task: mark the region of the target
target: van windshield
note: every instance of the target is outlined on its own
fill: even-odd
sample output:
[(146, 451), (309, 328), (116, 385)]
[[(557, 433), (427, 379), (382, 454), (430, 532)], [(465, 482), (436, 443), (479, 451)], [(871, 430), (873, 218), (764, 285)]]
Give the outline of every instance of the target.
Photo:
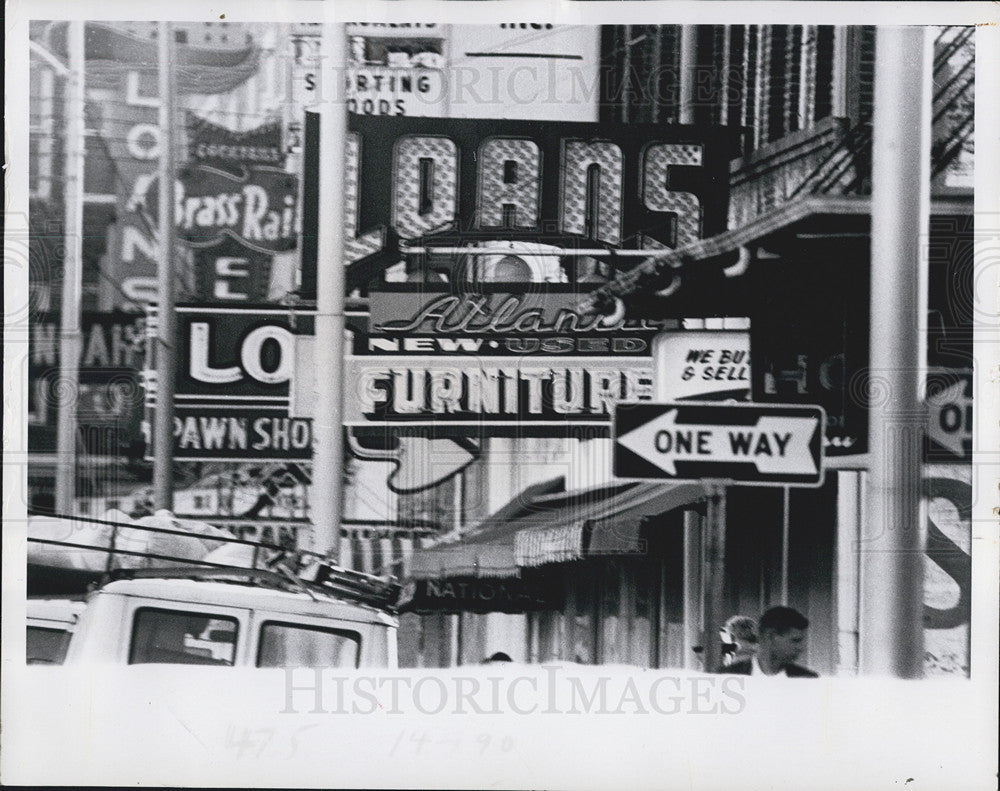
[(361, 634), (353, 631), (323, 628), (300, 624), (276, 622), (265, 622), (261, 628), (257, 662), (257, 667), (359, 667)]

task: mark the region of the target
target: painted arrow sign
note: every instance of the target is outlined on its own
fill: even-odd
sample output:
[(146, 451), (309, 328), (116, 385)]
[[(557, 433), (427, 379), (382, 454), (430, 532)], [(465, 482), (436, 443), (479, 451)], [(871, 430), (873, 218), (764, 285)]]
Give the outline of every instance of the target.
[(821, 407), (765, 404), (693, 404), (689, 402), (621, 405), (616, 406), (614, 432), (614, 473), (616, 477), (689, 480), (718, 479), (749, 485), (821, 486), (823, 479), (823, 433), (825, 414)]

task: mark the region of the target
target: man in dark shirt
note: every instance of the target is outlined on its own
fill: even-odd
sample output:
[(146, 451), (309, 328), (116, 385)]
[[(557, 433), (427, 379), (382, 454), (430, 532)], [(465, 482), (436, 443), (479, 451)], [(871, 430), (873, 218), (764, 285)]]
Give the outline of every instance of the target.
[(761, 616), (758, 626), (759, 637), (758, 650), (755, 656), (722, 668), (722, 673), (774, 677), (790, 677), (817, 678), (818, 673), (794, 663), (804, 649), (806, 631), (809, 623), (807, 618), (797, 611), (788, 607), (779, 606), (770, 608)]

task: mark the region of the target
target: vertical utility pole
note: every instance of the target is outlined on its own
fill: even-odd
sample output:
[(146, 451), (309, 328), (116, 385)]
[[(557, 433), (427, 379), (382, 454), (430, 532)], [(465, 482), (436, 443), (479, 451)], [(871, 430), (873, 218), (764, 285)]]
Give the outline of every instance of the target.
[(703, 630), (704, 616), (703, 609), (704, 601), (703, 578), (703, 540), (704, 526), (702, 517), (694, 510), (685, 510), (683, 516), (683, 588), (682, 597), (684, 637), (683, 642), (683, 667), (687, 669), (698, 670), (701, 666), (694, 650), (696, 646), (704, 646)]
[(697, 25), (682, 25), (681, 30), (681, 37), (679, 59), (679, 106), (678, 121), (682, 124), (693, 124), (695, 120), (695, 99), (697, 79), (696, 66), (697, 62), (698, 29)]
[(55, 505), (57, 513), (68, 514), (74, 513), (76, 462), (77, 421), (77, 399), (81, 348), (82, 258), (84, 173), (85, 79), (84, 21), (68, 22), (68, 72), (66, 76), (66, 146), (64, 186), (65, 246), (61, 300), (61, 321), (59, 347), (60, 373), (58, 396), (57, 451)]
[(318, 228), (304, 228), (304, 233), (317, 233), (317, 302), (315, 356), (317, 392), (316, 413), (314, 419), (315, 444), (313, 458), (314, 497), (311, 511), (314, 530), (314, 551), (325, 554), (335, 565), (338, 561), (343, 510), (343, 431), (345, 298), (344, 213), (344, 183), (347, 122), (344, 87), (347, 65), (346, 30), (344, 24), (326, 24), (323, 29), (320, 88), (325, 94), (321, 97)]
[(176, 276), (174, 268), (175, 224), (174, 216), (175, 168), (175, 95), (173, 26), (168, 22), (160, 22), (158, 26), (159, 84), (160, 167), (158, 177), (158, 276), (156, 362), (156, 404), (153, 436), (154, 444), (154, 501), (156, 509), (173, 510), (173, 426), (176, 359), (176, 339), (174, 307), (174, 283)]
[(782, 522), (780, 578), (780, 602), (782, 606), (788, 606), (789, 594), (789, 554), (790, 532), (790, 486), (783, 486), (783, 506), (782, 510), (783, 516)]
[[(705, 651), (706, 639), (705, 601), (706, 569), (704, 554), (705, 532), (705, 521), (694, 509), (684, 510), (683, 519), (682, 602), (684, 634), (682, 664), (684, 668), (693, 670), (710, 669), (703, 652), (701, 662), (694, 650), (698, 645)], [(666, 346), (671, 337), (671, 333), (660, 333), (653, 341), (652, 350), (654, 373), (654, 398), (660, 402), (673, 400), (677, 393), (671, 386), (673, 374), (666, 359)]]
[[(660, 93), (662, 81), (663, 37), (664, 26), (658, 25), (654, 27), (653, 35), (652, 58), (656, 83), (654, 89), (654, 99), (651, 106), (651, 121), (655, 124), (660, 122)], [(628, 78), (628, 73), (626, 72), (626, 85)]]
[(923, 551), (920, 526), (922, 436), (926, 419), (920, 398), (923, 344), (918, 337), (926, 319), (921, 314), (923, 278), (915, 276), (922, 263), (929, 203), (930, 129), (929, 51), (922, 26), (878, 28), (876, 49), (872, 180), (871, 337), (870, 362), (873, 390), (869, 412), (870, 473), (865, 534), (860, 546), (861, 600), (860, 670), (863, 674), (915, 678), (922, 676), (923, 646)]
[[(972, 323), (976, 364), (974, 379), (974, 422), (975, 450), (984, 449), (989, 453), (1000, 446), (1000, 403), (996, 398), (995, 372), (1000, 370), (1000, 347), (995, 342), (995, 317), (1000, 315), (1000, 290), (995, 272), (995, 233), (987, 232), (975, 237), (974, 253), (976, 270), (981, 274), (994, 273), (982, 278), (988, 285), (977, 291), (977, 315), (985, 318)], [(1000, 560), (994, 529), (1000, 501), (997, 482), (1000, 477), (1000, 464), (994, 455), (982, 454), (972, 466), (974, 496), (971, 517), (973, 554), (971, 571), (977, 590), (984, 601), (994, 602), (1000, 599), (1000, 583), (995, 572)], [(971, 660), (971, 640), (976, 640), (976, 663), (969, 663), (971, 684), (983, 679), (995, 679), (994, 670), (998, 665), (998, 643), (987, 638), (996, 628), (995, 611), (988, 607), (972, 609), (966, 657)], [(975, 168), (976, 213), (990, 224), (1000, 219), (1000, 185), (995, 175), (1000, 171), (1000, 149), (994, 145), (982, 145), (976, 155)], [(1000, 140), (1000, 106), (995, 102), (983, 101), (975, 109), (976, 130), (980, 140)], [(975, 64), (977, 90), (985, 97), (1000, 95), (1000, 75), (989, 58), (979, 57)], [(1000, 29), (996, 26), (977, 27), (975, 38), (976, 52), (997, 52), (1000, 47)]]
[(722, 666), (722, 647), (719, 631), (726, 619), (723, 607), (727, 506), (726, 485), (725, 481), (705, 481), (708, 499), (704, 553), (705, 572), (704, 601), (704, 636), (703, 641), (704, 671), (713, 672)]

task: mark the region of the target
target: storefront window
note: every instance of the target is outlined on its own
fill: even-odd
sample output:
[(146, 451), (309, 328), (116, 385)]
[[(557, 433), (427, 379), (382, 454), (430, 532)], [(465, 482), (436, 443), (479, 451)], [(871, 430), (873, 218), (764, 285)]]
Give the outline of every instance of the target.
[(569, 609), (572, 618), (571, 631), (571, 653), (567, 659), (576, 663), (590, 664), (596, 662), (594, 614), (596, 610), (595, 582), (592, 569), (580, 569), (572, 586), (573, 600)]
[(646, 559), (640, 559), (626, 568), (625, 585), (631, 594), (633, 615), (630, 627), (629, 654), (628, 662), (644, 667), (652, 666), (651, 645), (655, 613), (654, 600), (658, 593), (659, 587), (658, 569), (657, 565)]
[(602, 653), (601, 662), (606, 663), (618, 663), (627, 662), (628, 647), (625, 643), (626, 626), (622, 617), (622, 579), (620, 562), (614, 560), (603, 562), (601, 572), (601, 606), (600, 610), (602, 642)]
[(562, 659), (562, 647), (564, 639), (564, 613), (554, 611), (548, 611), (531, 614), (532, 653), (531, 661), (543, 663)]

